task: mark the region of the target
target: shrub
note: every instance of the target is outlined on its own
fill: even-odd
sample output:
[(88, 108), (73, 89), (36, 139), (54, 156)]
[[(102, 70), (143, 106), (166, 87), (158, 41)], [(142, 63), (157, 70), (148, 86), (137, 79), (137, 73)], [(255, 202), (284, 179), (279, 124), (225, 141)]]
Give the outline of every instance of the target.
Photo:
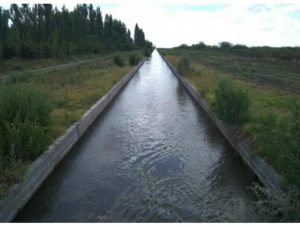
[(218, 83), (218, 86), (215, 92), (215, 98), (214, 109), (218, 117), (226, 122), (236, 124), (241, 124), (245, 122), (249, 119), (249, 114), (250, 100), (246, 92), (234, 87), (232, 83), (226, 80), (223, 80)]
[(266, 157), (272, 161), (272, 165), (280, 171), (283, 174), (286, 184), (295, 186), (300, 189), (300, 148), (300, 104), (295, 104), (293, 110), (290, 115), (283, 118), (279, 118), (274, 115), (275, 114), (269, 113), (259, 119), (257, 124), (256, 129), (257, 140), (263, 149), (263, 153)]
[(178, 72), (182, 75), (184, 75), (188, 74), (191, 70), (190, 65), (190, 61), (186, 58), (181, 58), (181, 59), (178, 64), (177, 68)]
[(229, 48), (233, 46), (230, 42), (224, 41), (222, 42), (220, 42), (219, 45), (221, 48)]
[(118, 66), (123, 67), (125, 63), (124, 64), (124, 60), (120, 54), (116, 55), (115, 55), (113, 59), (114, 63)]
[(129, 57), (128, 61), (130, 65), (137, 65), (139, 63), (140, 59), (138, 55), (136, 54), (130, 54)]
[(151, 49), (147, 48), (146, 47), (143, 51), (145, 57), (151, 57), (151, 51), (152, 53)]
[(36, 57), (37, 49), (37, 45), (36, 47), (35, 43), (31, 42), (26, 42), (22, 44), (21, 49), (21, 57), (26, 58), (34, 58)]
[(2, 161), (21, 159), (26, 160), (30, 160), (35, 158), (44, 151), (48, 143), (48, 138), (47, 134), (50, 123), (51, 105), (47, 96), (43, 91), (34, 89), (32, 87), (23, 85), (6, 85), (1, 87), (0, 92), (0, 157)]

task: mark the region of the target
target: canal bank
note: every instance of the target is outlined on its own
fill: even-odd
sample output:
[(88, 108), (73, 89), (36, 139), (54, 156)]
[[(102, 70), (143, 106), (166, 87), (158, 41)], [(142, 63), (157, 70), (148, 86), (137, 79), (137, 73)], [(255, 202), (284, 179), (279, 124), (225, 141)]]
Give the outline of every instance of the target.
[(239, 153), (245, 163), (253, 172), (259, 179), (265, 187), (269, 189), (278, 192), (282, 192), (281, 183), (282, 179), (275, 171), (272, 166), (267, 163), (259, 156), (255, 152), (256, 147), (248, 136), (246, 136), (238, 126), (233, 126), (226, 123), (218, 119), (215, 113), (211, 109), (208, 103), (204, 97), (200, 94), (194, 86), (181, 76), (173, 66), (163, 57), (162, 57), (166, 63), (173, 73), (178, 79), (188, 92), (206, 113), (209, 117), (215, 124), (234, 149)]
[(28, 201), (45, 180), (51, 173), (57, 165), (80, 139), (83, 135), (98, 117), (120, 92), (125, 87), (128, 82), (135, 74), (144, 62), (145, 58), (125, 76), (104, 96), (96, 103), (82, 116), (80, 120), (68, 128), (67, 132), (56, 140), (48, 149), (48, 150), (33, 162), (28, 169), (22, 182), (14, 186), (6, 197), (0, 200), (0, 222), (8, 222), (12, 220), (19, 211)]
[(216, 127), (193, 99), (189, 95), (161, 58), (157, 51), (153, 52), (151, 60), (145, 62), (133, 78), (67, 156), (66, 156), (18, 215), (15, 221), (20, 222), (177, 222), (247, 222), (260, 221), (253, 206), (255, 196), (248, 188), (255, 180)]

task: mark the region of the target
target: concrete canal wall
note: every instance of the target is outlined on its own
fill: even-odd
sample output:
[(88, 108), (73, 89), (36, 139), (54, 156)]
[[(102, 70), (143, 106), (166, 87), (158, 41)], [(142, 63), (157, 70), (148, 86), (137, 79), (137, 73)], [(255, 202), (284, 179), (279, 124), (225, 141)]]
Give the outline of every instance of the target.
[(135, 74), (145, 61), (145, 58), (125, 76), (104, 96), (97, 102), (83, 115), (79, 121), (70, 126), (65, 134), (60, 137), (49, 147), (47, 151), (43, 154), (30, 165), (23, 181), (13, 187), (8, 196), (0, 200), (0, 222), (11, 222), (18, 212), (30, 199), (35, 192), (55, 168), (57, 165), (78, 141), (85, 133), (103, 111), (120, 92), (125, 87), (128, 82)]
[(211, 109), (208, 103), (204, 97), (198, 92), (196, 88), (180, 75), (177, 71), (167, 60), (163, 58), (166, 63), (171, 70), (188, 92), (193, 98), (201, 107), (215, 124), (231, 145), (240, 155), (242, 159), (246, 164), (254, 173), (259, 179), (264, 186), (272, 190), (281, 191), (281, 182), (282, 178), (277, 174), (273, 168), (260, 157), (255, 153), (255, 145), (251, 142), (250, 138), (244, 135), (240, 128), (236, 126), (229, 125), (218, 119), (215, 113)]

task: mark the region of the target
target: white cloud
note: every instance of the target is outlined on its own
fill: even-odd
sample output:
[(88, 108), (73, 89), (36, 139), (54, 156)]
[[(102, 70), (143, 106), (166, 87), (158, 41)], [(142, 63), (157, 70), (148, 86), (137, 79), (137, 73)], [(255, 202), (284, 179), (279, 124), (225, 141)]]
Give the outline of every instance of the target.
[(120, 4), (116, 7), (110, 8), (101, 7), (104, 13), (110, 13), (116, 18), (120, 19), (125, 22), (132, 31), (136, 22), (142, 27), (148, 39), (154, 42), (157, 47), (168, 47), (177, 46), (183, 43), (191, 44), (203, 41), (208, 44), (217, 44), (221, 41), (225, 40), (235, 43), (240, 43), (250, 45), (291, 46), (300, 46), (300, 20), (296, 20), (288, 16), (287, 13), (300, 7), (300, 5), (289, 5), (277, 7), (273, 4), (268, 4), (255, 11), (249, 9), (254, 4), (234, 4), (221, 10), (209, 11), (186, 10), (178, 8), (174, 10), (169, 10), (161, 5), (156, 3), (151, 4), (147, 3), (143, 4), (141, 2), (138, 4)]
[[(115, 18), (122, 20), (133, 33), (136, 22), (144, 31), (147, 39), (153, 42), (157, 47), (170, 47), (177, 46), (183, 43), (191, 44), (203, 41), (208, 44), (215, 45), (222, 41), (227, 41), (249, 45), (292, 46), (300, 46), (300, 16), (298, 20), (288, 15), (300, 9), (300, 4), (294, 1), (265, 0), (262, 5), (262, 1), (251, 0), (236, 1), (233, 5), (232, 1), (226, 0), (147, 0), (102, 0), (100, 6), (103, 14), (110, 13)], [(218, 10), (190, 10), (184, 7), (179, 7), (183, 4), (188, 5), (206, 5), (216, 3), (220, 4), (229, 3), (229, 6)], [(64, 4), (71, 10), (76, 4), (76, 2), (70, 1), (61, 2), (54, 0), (51, 3), (60, 7)], [(100, 5), (94, 0), (80, 2), (92, 3)], [(261, 5), (255, 7), (255, 3)], [(166, 5), (174, 6), (168, 8)]]

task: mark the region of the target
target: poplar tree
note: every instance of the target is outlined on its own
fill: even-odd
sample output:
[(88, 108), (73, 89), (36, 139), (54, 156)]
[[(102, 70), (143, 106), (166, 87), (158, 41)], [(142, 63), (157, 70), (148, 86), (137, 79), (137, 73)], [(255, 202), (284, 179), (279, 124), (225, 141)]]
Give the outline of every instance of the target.
[(1, 47), (0, 52), (4, 59), (8, 59), (14, 57), (33, 58), (38, 57), (52, 57), (82, 53), (94, 53), (129, 50), (145, 47), (146, 43), (144, 32), (139, 27), (135, 33), (135, 42), (131, 37), (131, 33), (123, 22), (115, 19), (110, 15), (105, 15), (104, 20), (99, 6), (95, 10), (93, 5), (79, 4), (72, 10), (70, 11), (63, 6), (61, 10), (49, 4), (36, 4), (32, 5), (26, 4), (19, 5), (15, 4), (11, 4), (10, 8), (6, 10), (0, 7), (0, 39)]

